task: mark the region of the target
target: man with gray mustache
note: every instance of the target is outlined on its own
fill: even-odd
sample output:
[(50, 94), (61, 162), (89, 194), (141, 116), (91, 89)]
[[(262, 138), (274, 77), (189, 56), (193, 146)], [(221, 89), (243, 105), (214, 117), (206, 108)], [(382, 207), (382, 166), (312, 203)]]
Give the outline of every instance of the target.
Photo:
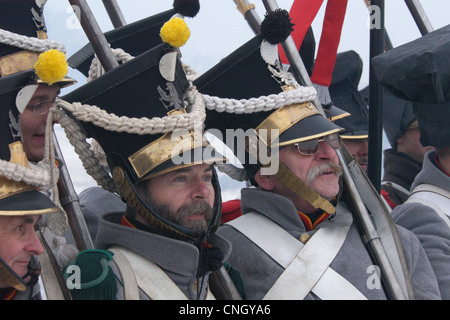
[[(325, 118), (314, 106), (307, 87), (300, 87), (290, 75), (282, 70), (281, 65), (268, 63), (262, 54), (263, 36), (256, 36), (197, 79), (193, 83), (203, 95), (207, 106), (206, 128), (220, 131), (224, 138), (227, 130), (253, 130), (257, 143), (247, 137), (247, 154), (239, 159), (243, 168), (229, 164), (218, 167), (234, 179), (250, 181), (253, 187), (241, 189), (241, 216), (222, 225), (217, 233), (230, 241), (233, 249), (228, 261), (241, 276), (245, 297), (252, 300), (365, 300), (380, 300), (392, 298), (382, 285), (378, 274), (379, 269), (367, 248), (354, 219), (351, 205), (340, 200), (344, 193), (337, 150), (342, 147), (340, 133), (342, 128)], [(405, 254), (416, 299), (440, 299), (436, 279), (423, 248), (415, 235), (404, 228), (398, 228), (402, 243), (409, 243), (405, 248)], [(252, 151), (254, 145), (271, 159), (271, 163), (264, 163), (260, 152)], [(271, 107), (274, 101), (285, 101), (282, 105)], [(221, 105), (222, 101), (228, 104), (224, 113)], [(239, 158), (239, 151), (236, 147), (233, 152)], [(226, 139), (225, 143), (231, 148), (232, 142)], [(274, 173), (269, 168), (279, 168)]]
[(321, 164), (310, 169), (308, 172), (307, 178), (310, 183), (314, 181), (318, 176), (323, 174), (330, 173), (330, 171), (337, 176), (340, 176), (342, 173), (342, 169), (340, 166), (333, 163)]

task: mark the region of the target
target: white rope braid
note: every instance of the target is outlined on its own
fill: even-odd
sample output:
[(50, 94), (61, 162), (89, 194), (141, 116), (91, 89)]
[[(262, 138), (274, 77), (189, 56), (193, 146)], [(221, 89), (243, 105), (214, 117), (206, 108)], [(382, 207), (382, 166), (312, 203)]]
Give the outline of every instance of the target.
[(5, 177), (9, 180), (18, 182), (22, 181), (27, 184), (39, 188), (44, 191), (48, 190), (51, 183), (50, 169), (46, 167), (47, 163), (30, 164), (30, 168), (25, 167), (21, 165), (11, 163), (8, 161), (0, 160), (0, 175)]
[(64, 130), (69, 141), (74, 148), (74, 150), (78, 155), (87, 173), (104, 189), (112, 192), (116, 192), (116, 186), (108, 173), (96, 158), (94, 153), (91, 149), (90, 144), (86, 141), (87, 137), (83, 133), (79, 123), (65, 114), (64, 111), (60, 110), (58, 116), (59, 123)]
[(241, 182), (249, 180), (249, 178), (245, 169), (243, 168), (236, 167), (236, 166), (230, 163), (226, 163), (222, 164), (219, 163), (215, 164), (215, 165), (219, 171), (220, 171), (226, 174), (231, 178), (237, 181)]
[(260, 112), (265, 112), (280, 108), (284, 106), (298, 103), (302, 103), (314, 100), (317, 94), (316, 90), (312, 87), (300, 87), (297, 89), (267, 96), (262, 96), (258, 98), (243, 99), (239, 100), (233, 99), (214, 97), (204, 94), (203, 97), (205, 101), (205, 107), (209, 110), (214, 110), (218, 112), (223, 112), (239, 114), (248, 114)]
[(66, 49), (64, 45), (56, 41), (47, 39), (40, 39), (17, 34), (0, 28), (0, 43), (1, 43), (19, 48), (36, 52), (43, 52), (47, 51), (51, 49), (56, 49), (66, 54)]
[(55, 150), (54, 146), (53, 131), (53, 121), (55, 117), (56, 108), (52, 107), (49, 111), (49, 115), (48, 115), (46, 124), (45, 143), (45, 148), (43, 162), (49, 162), (49, 166), (50, 172), (51, 182), (53, 190), (53, 201), (62, 211), (62, 207), (60, 203), (58, 190), (57, 183), (59, 179), (59, 169), (56, 164)]
[(192, 82), (197, 79), (200, 75), (197, 71), (196, 71), (190, 66), (184, 63), (183, 62), (183, 67), (187, 77), (188, 81)]
[[(99, 77), (104, 74), (104, 70), (97, 56), (98, 55), (95, 55), (93, 60), (92, 61), (88, 74), (87, 82), (89, 82)], [(118, 62), (125, 63), (133, 59), (134, 57), (129, 54), (122, 49), (118, 48), (120, 49), (111, 49), (114, 55)]]
[(42, 216), (40, 223), (41, 229), (57, 261), (59, 267), (62, 268), (78, 255), (78, 250), (75, 246), (68, 244), (65, 235), (69, 226), (68, 225), (68, 217), (60, 202), (57, 183), (59, 179), (59, 169), (56, 164), (53, 130), (53, 121), (57, 119), (60, 112), (56, 107), (52, 107), (49, 112), (46, 125), (46, 136), (44, 157), (41, 162), (48, 162), (51, 180), (52, 200), (59, 209), (59, 211), (48, 214)]
[(195, 87), (190, 87), (186, 93), (186, 99), (192, 102), (192, 109), (190, 113), (169, 115), (161, 118), (157, 117), (151, 119), (147, 118), (131, 118), (124, 116), (120, 117), (97, 107), (98, 106), (85, 105), (76, 102), (72, 103), (62, 100), (58, 100), (58, 106), (71, 113), (77, 120), (91, 123), (108, 131), (133, 133), (140, 135), (157, 134), (171, 132), (177, 129), (181, 129), (192, 130), (200, 122), (204, 122), (206, 117), (205, 108), (202, 96), (198, 92)]

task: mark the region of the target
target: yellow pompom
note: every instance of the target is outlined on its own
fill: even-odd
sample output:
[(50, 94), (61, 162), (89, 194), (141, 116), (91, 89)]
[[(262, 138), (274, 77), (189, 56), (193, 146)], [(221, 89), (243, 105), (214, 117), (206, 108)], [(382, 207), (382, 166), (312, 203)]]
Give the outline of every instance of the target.
[(182, 46), (187, 42), (190, 37), (190, 31), (187, 25), (183, 19), (176, 17), (170, 20), (164, 24), (160, 31), (160, 35), (163, 41), (169, 44), (174, 47), (178, 48)]
[(43, 81), (51, 85), (63, 79), (67, 75), (68, 71), (68, 65), (65, 54), (55, 49), (52, 49), (40, 54), (38, 60), (34, 65), (35, 71), (39, 78)]

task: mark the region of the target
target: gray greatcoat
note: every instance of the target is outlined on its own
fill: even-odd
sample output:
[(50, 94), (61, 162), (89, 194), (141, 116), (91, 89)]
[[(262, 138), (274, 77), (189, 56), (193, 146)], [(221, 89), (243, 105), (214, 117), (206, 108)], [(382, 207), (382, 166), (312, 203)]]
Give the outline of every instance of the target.
[[(441, 293), (442, 299), (450, 300), (450, 228), (433, 209), (425, 205), (414, 202), (409, 203), (407, 202), (393, 210), (392, 215), (396, 224), (400, 225), (414, 232), (421, 242), (427, 254), (437, 278)], [(411, 188), (412, 191), (416, 186), (423, 184), (430, 184), (438, 186), (450, 191), (450, 179), (447, 175), (434, 165), (431, 160), (436, 151), (432, 150), (427, 152), (424, 158), (423, 168), (416, 178)], [(446, 209), (450, 211), (450, 200)]]
[[(388, 149), (384, 151), (384, 173), (381, 186), (381, 189), (387, 192), (390, 200), (396, 205), (402, 204), (408, 197), (410, 188), (416, 176), (420, 171), (423, 165), (404, 153), (397, 152), (392, 149)], [(400, 189), (395, 187), (392, 183), (404, 188), (405, 193)]]
[[(99, 221), (96, 242), (96, 248), (106, 250), (113, 245), (118, 245), (132, 250), (156, 264), (163, 270), (190, 300), (197, 300), (197, 286), (201, 286), (200, 300), (205, 299), (208, 285), (208, 280), (211, 272), (207, 271), (204, 278), (197, 278), (197, 274), (199, 259), (199, 251), (197, 247), (189, 243), (154, 234), (152, 233), (131, 228), (120, 224), (120, 219), (124, 213), (111, 213), (103, 215)], [(223, 262), (227, 259), (231, 251), (231, 247), (229, 242), (221, 237), (213, 234), (208, 238), (208, 243), (221, 249), (224, 255)], [(123, 300), (123, 288), (119, 290), (117, 297), (119, 300)], [(149, 299), (142, 291), (141, 294), (141, 300)]]
[(27, 286), (26, 290), (22, 292), (18, 291), (15, 295), (12, 300), (42, 300), (41, 289), (39, 283), (36, 283), (32, 285), (27, 285)]
[[(231, 226), (225, 225), (220, 228), (218, 233), (226, 238), (232, 243), (233, 251), (229, 260), (232, 267), (241, 273), (246, 295), (248, 299), (262, 299), (283, 271), (282, 267), (246, 237)], [(351, 214), (342, 202), (337, 209), (337, 213), (321, 223), (317, 228), (324, 228), (334, 225), (351, 225), (348, 235), (342, 247), (330, 265), (333, 269), (355, 286), (365, 297), (372, 300), (379, 299), (387, 299), (383, 289), (370, 289), (367, 285), (369, 275), (368, 269), (373, 263), (361, 239)], [(284, 197), (270, 192), (252, 188), (248, 188), (241, 191), (241, 205), (243, 214), (250, 212), (255, 212), (263, 215), (275, 222), (297, 239), (307, 231), (296, 209), (291, 201)], [(439, 299), (440, 297), (436, 279), (423, 248), (415, 235), (406, 229), (399, 227), (399, 234), (405, 246), (405, 253), (415, 292), (416, 299)], [(305, 299), (317, 299), (316, 295), (310, 292)], [(308, 232), (311, 236), (314, 231)]]

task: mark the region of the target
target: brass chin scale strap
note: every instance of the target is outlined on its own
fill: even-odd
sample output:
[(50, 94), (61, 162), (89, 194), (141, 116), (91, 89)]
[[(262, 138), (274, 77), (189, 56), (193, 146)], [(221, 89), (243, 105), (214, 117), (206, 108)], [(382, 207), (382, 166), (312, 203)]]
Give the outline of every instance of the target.
[(26, 286), (22, 279), (0, 258), (0, 277), (5, 283), (19, 291), (24, 291), (26, 290)]
[(316, 208), (321, 209), (325, 212), (329, 214), (333, 214), (336, 212), (336, 208), (327, 200), (321, 196), (313, 190), (287, 168), (283, 163), (279, 162), (279, 169), (275, 175), (279, 181), (306, 201)]
[(185, 234), (177, 230), (165, 223), (148, 210), (143, 203), (139, 200), (125, 175), (123, 169), (119, 167), (115, 167), (113, 171), (113, 177), (114, 181), (117, 186), (119, 191), (122, 198), (135, 212), (137, 214), (144, 218), (150, 225), (166, 234), (170, 235), (177, 239), (188, 242), (193, 243), (198, 240)]

